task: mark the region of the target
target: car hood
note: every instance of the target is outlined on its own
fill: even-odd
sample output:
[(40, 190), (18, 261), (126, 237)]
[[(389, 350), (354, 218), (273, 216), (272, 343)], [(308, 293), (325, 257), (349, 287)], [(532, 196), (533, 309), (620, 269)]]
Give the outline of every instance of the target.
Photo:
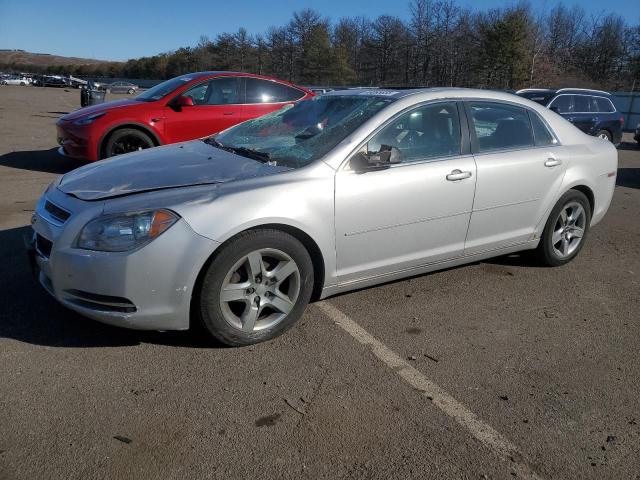
[(268, 175), (290, 170), (289, 167), (275, 166), (228, 152), (212, 146), (200, 140), (154, 148), (96, 162), (79, 168), (64, 175), (57, 186), (59, 190), (83, 200), (97, 200), (162, 189), (219, 183)]
[(60, 120), (65, 121), (72, 121), (85, 116), (96, 113), (100, 113), (115, 109), (136, 105), (138, 106), (143, 103), (132, 99), (124, 99), (104, 103), (86, 107), (80, 109), (72, 112), (61, 117)]

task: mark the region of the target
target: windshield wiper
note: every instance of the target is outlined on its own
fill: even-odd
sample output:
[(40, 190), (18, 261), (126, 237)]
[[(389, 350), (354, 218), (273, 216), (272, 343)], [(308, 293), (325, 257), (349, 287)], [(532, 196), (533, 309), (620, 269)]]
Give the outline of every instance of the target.
[(204, 142), (218, 148), (243, 156), (266, 163), (271, 163), (270, 154), (266, 152), (263, 152), (244, 147), (236, 147), (226, 146), (221, 143), (213, 137), (210, 137), (206, 139), (205, 138)]

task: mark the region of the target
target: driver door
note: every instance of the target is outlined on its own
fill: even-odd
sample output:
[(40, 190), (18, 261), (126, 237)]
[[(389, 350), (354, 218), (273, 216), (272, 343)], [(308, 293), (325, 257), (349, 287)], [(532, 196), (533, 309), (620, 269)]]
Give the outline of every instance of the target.
[(205, 137), (221, 131), (242, 121), (243, 98), (240, 87), (240, 79), (236, 77), (217, 77), (196, 85), (180, 95), (193, 99), (193, 106), (175, 107), (171, 103), (165, 107), (165, 131), (170, 143), (190, 140)]
[(371, 169), (357, 170), (348, 165), (337, 172), (335, 183), (335, 216), (338, 281), (343, 284), (454, 258), (462, 255), (474, 198), (476, 169), (474, 159), (470, 154), (466, 124), (461, 124), (457, 102), (439, 102), (424, 105), (399, 115), (375, 134), (363, 148), (368, 155), (394, 146), (400, 153), (400, 162)]

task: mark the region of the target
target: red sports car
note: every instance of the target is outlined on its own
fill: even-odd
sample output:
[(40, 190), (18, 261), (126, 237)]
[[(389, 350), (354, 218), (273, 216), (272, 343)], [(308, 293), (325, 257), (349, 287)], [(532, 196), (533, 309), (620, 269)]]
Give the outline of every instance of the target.
[(62, 154), (86, 161), (93, 161), (146, 148), (204, 137), (218, 132), (243, 121), (261, 116), (301, 100), (315, 96), (310, 90), (286, 82), (263, 76), (231, 72), (201, 72), (180, 76), (166, 81), (132, 98), (86, 107), (61, 117), (57, 122), (57, 132)]

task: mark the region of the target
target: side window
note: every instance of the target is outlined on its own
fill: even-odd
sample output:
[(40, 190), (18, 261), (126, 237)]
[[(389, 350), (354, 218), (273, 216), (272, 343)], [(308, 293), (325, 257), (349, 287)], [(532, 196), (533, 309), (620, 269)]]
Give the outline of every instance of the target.
[(529, 110), (529, 115), (532, 125), (535, 143), (536, 146), (546, 146), (558, 144), (555, 138), (541, 119), (535, 112)]
[(571, 99), (573, 97), (569, 95), (560, 95), (553, 100), (549, 106), (549, 108), (554, 107), (556, 108), (558, 113), (569, 113), (573, 111), (572, 107), (572, 103)]
[(573, 101), (574, 105), (573, 110), (576, 113), (586, 113), (591, 112), (590, 97), (586, 95), (574, 95)]
[(193, 87), (182, 95), (191, 97), (196, 105), (219, 105), (236, 104), (241, 103), (239, 93), (239, 79), (236, 77), (219, 77)]
[(478, 142), (479, 151), (482, 152), (494, 150), (529, 147), (534, 145), (530, 121), (526, 110), (522, 108), (505, 104), (488, 102), (470, 102), (470, 107), (473, 126)]
[(253, 78), (246, 78), (246, 103), (254, 104), (257, 103), (278, 103), (298, 100), (304, 96), (304, 92), (300, 90), (273, 81), (269, 81)]
[(612, 103), (611, 101), (606, 98), (602, 97), (594, 97), (595, 101), (597, 102), (598, 110), (599, 112), (606, 113), (611, 113), (615, 112), (615, 108)]
[(451, 102), (423, 106), (401, 115), (375, 135), (367, 144), (368, 153), (374, 153), (394, 147), (400, 151), (403, 163), (424, 159), (457, 155), (461, 153), (461, 135), (459, 118), (456, 104)]
[(204, 105), (205, 101), (206, 94), (209, 84), (205, 82), (206, 83), (199, 84), (191, 88), (182, 94), (182, 96), (189, 97), (192, 99), (195, 105)]

